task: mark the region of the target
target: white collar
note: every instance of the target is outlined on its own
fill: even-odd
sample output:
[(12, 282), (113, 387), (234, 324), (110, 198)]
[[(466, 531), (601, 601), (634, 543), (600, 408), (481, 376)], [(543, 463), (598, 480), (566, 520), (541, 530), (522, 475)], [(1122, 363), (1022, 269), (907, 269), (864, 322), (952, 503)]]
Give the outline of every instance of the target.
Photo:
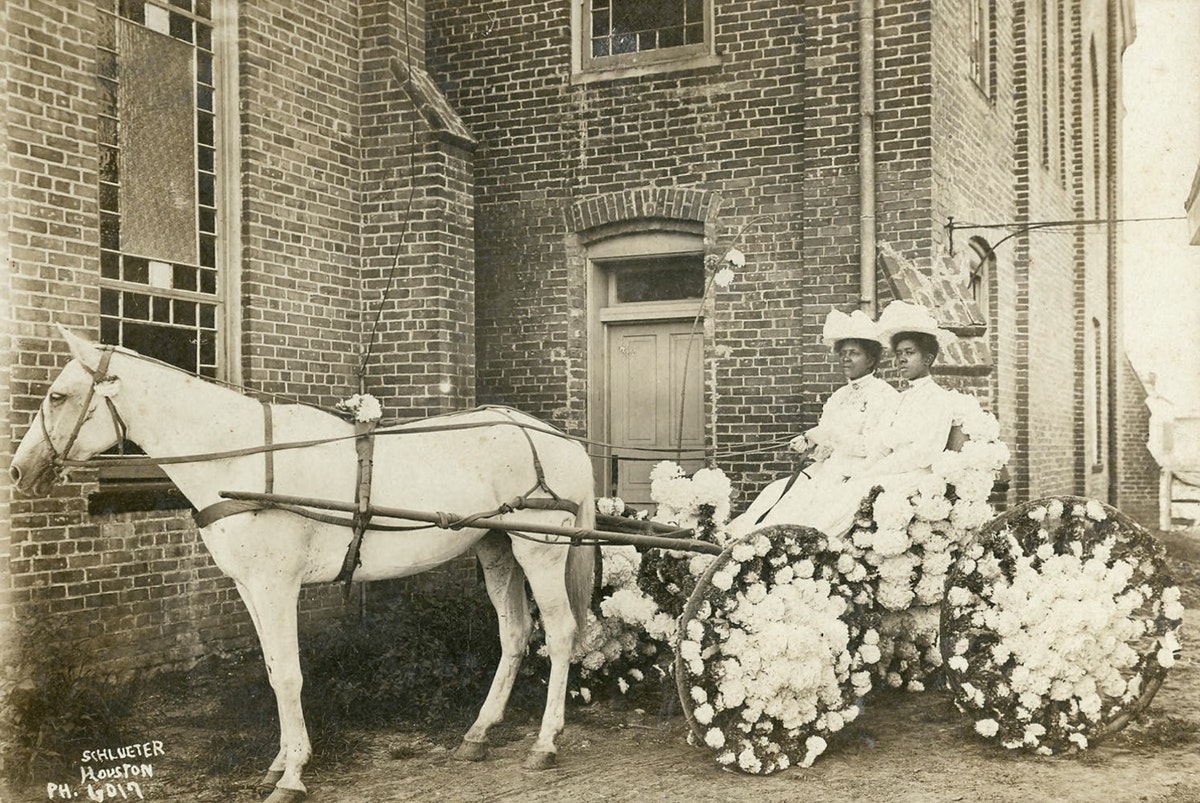
[(931, 375), (926, 375), (926, 376), (913, 380), (909, 384), (909, 389), (913, 390), (926, 387), (932, 385), (937, 386)]
[(862, 387), (866, 384), (869, 384), (872, 380), (876, 379), (874, 372), (869, 372), (869, 373), (855, 379), (847, 381), (847, 385), (852, 388), (857, 389)]

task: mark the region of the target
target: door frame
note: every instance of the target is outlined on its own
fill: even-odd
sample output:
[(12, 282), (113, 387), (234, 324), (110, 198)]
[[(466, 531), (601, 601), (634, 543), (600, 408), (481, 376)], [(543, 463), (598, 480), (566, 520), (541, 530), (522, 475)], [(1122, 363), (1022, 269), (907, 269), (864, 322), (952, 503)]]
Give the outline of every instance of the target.
[[(611, 275), (605, 264), (614, 260), (636, 257), (652, 257), (676, 254), (701, 254), (705, 252), (701, 227), (680, 226), (667, 229), (619, 234), (586, 244), (588, 310), (587, 315), (587, 416), (589, 439), (605, 444), (610, 442), (608, 399), (609, 354), (608, 349), (608, 326), (613, 323), (654, 322), (672, 320), (695, 320), (703, 301), (695, 299), (615, 304), (610, 303)], [(594, 448), (593, 470), (599, 495), (609, 495), (615, 490), (610, 487), (610, 447)], [(704, 320), (708, 311), (705, 307), (697, 324), (700, 341), (697, 356), (702, 367), (705, 355)], [(708, 387), (704, 385), (703, 409), (708, 409)]]

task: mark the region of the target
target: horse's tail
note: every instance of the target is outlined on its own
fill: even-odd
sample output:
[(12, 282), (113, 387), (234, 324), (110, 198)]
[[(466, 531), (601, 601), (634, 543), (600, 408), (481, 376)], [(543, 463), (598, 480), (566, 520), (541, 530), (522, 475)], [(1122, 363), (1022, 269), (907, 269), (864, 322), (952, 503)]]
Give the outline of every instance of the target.
[[(594, 585), (595, 559), (596, 547), (589, 545), (569, 546), (566, 568), (566, 584), (569, 603), (576, 622), (576, 644), (578, 644), (584, 633)], [(576, 526), (581, 529), (594, 530), (596, 525), (596, 512), (594, 496), (590, 491), (581, 502), (576, 519)]]

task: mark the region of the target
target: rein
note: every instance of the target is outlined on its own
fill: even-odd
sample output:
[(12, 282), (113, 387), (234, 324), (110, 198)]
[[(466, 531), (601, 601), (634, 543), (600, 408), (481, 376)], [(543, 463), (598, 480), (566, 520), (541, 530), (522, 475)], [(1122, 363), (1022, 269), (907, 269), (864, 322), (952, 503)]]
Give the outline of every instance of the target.
[[(357, 434), (309, 440), (275, 443), (221, 451), (166, 457), (134, 456), (123, 457), (123, 463), (132, 466), (156, 466), (204, 462), (288, 450), (307, 448), (358, 438)], [(611, 444), (515, 421), (490, 421), (376, 430), (378, 436), (421, 434), (496, 426), (512, 426), (606, 449), (621, 448)], [(714, 453), (714, 458), (733, 457), (777, 450), (789, 441), (781, 439), (753, 449)], [(94, 466), (105, 462), (105, 458), (93, 458), (86, 460), (62, 460), (63, 465), (74, 467)], [(639, 447), (635, 451), (676, 455), (678, 449)], [(503, 410), (510, 409), (497, 406), (483, 406), (446, 415), (454, 415), (486, 409)], [(629, 461), (647, 461), (661, 459), (656, 457), (621, 457)], [(703, 450), (684, 450), (685, 454)], [(605, 456), (592, 454), (593, 458)]]

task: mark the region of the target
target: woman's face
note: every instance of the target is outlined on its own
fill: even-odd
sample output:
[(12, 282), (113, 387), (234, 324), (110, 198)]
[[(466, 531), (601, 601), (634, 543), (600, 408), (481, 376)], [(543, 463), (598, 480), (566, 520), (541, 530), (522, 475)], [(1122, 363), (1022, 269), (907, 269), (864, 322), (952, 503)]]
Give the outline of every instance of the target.
[(852, 381), (868, 374), (875, 368), (874, 361), (861, 344), (853, 340), (846, 340), (841, 342), (838, 350), (841, 366), (847, 379)]
[(896, 363), (903, 377), (907, 380), (912, 381), (929, 375), (931, 365), (934, 357), (923, 352), (912, 339), (903, 338), (897, 342), (894, 350)]

